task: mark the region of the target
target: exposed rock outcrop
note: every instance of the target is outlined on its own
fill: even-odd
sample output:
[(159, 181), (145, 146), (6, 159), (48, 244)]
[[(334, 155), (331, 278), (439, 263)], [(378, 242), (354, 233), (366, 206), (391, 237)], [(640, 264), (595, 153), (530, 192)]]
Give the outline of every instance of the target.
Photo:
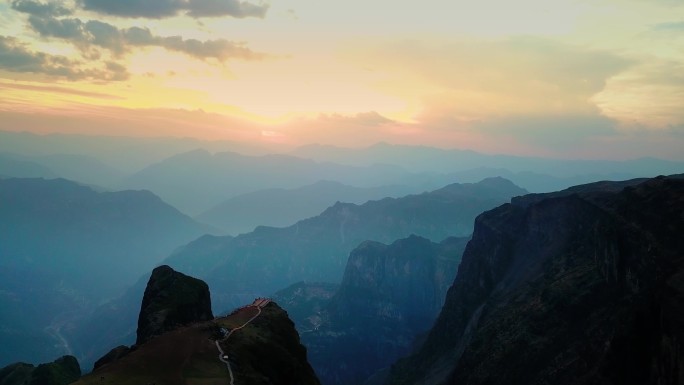
[(132, 349), (124, 345), (121, 345), (111, 350), (105, 355), (99, 359), (94, 363), (94, 370), (102, 366), (115, 361), (123, 357), (132, 351)]
[(200, 280), (175, 271), (168, 266), (164, 265), (154, 269), (146, 287), (138, 320), (137, 338), (136, 345), (144, 343), (153, 337), (181, 326), (196, 322), (205, 321), (213, 319), (209, 289), (206, 283)]
[(684, 216), (684, 179), (659, 177), (651, 180), (616, 183), (598, 183), (574, 188), (558, 193), (525, 196), (477, 217), (473, 237), (467, 247), (455, 281), (449, 290), (445, 304), (424, 345), (416, 354), (394, 365), (388, 384), (568, 384), (684, 384)]

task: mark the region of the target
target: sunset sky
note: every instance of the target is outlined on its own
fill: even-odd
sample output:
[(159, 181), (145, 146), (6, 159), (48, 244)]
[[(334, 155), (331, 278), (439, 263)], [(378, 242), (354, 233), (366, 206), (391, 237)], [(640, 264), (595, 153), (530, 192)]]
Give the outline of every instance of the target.
[(0, 0), (0, 130), (139, 136), (175, 136), (282, 144), (284, 149), (308, 143), (366, 146), (380, 141), (502, 153), (571, 158), (602, 158), (621, 159), (648, 156), (684, 160), (684, 1), (680, 0), (363, 0), (273, 0), (268, 2), (229, 0), (83, 0), (70, 1)]

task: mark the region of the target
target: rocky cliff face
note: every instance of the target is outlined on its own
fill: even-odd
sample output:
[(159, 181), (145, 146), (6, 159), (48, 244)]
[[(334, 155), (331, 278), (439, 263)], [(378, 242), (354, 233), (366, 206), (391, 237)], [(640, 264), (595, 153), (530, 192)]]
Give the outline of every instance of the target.
[(583, 186), (559, 193), (526, 196), (477, 217), (473, 237), (467, 247), (455, 281), (449, 290), (445, 304), (424, 345), (416, 354), (394, 365), (388, 384), (684, 384), (684, 210), (684, 179), (659, 177), (651, 180), (618, 184), (602, 183)]
[(34, 365), (23, 363), (15, 363), (0, 369), (0, 385), (67, 385), (75, 381), (80, 377), (81, 373), (80, 367), (75, 357), (71, 356), (64, 356), (50, 363), (41, 364), (36, 367)]
[[(316, 295), (325, 293), (320, 284), (307, 285), (300, 284), (276, 294), (276, 298), (285, 297), (290, 299), (289, 305), (298, 309), (296, 321), (304, 344), (309, 349), (311, 362), (323, 384), (360, 384), (378, 370), (411, 351), (416, 336), (428, 330), (442, 306), (447, 288), (454, 278), (467, 238), (450, 238), (438, 244), (417, 236), (411, 236), (388, 245), (369, 241), (363, 243), (350, 254), (343, 280), (337, 292), (327, 301)], [(316, 305), (308, 313), (301, 311), (300, 302)]]
[(434, 243), (422, 237), (411, 236), (388, 245), (370, 241), (364, 242), (351, 252), (339, 291), (332, 299), (328, 308), (333, 322), (342, 327), (364, 327), (370, 323), (384, 322), (391, 320), (405, 324), (409, 328), (415, 330), (427, 330), (443, 305), (446, 292), (456, 273), (461, 254), (467, 238), (449, 238), (440, 244)]
[(327, 308), (331, 298), (336, 294), (339, 289), (340, 284), (314, 282), (316, 283), (303, 282), (299, 282), (277, 292), (272, 298), (286, 309), (288, 314), (296, 323), (297, 329), (301, 331), (309, 331), (317, 329), (323, 321), (322, 315), (327, 315)]
[(146, 287), (139, 315), (136, 344), (144, 343), (154, 336), (158, 335), (184, 325), (213, 319), (209, 289), (206, 283), (202, 281), (175, 271), (168, 266), (164, 265), (154, 269)]

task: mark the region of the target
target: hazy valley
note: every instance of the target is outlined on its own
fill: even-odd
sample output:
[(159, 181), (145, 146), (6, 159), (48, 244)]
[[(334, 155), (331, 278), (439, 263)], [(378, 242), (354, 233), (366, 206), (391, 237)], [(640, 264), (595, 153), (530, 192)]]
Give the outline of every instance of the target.
[[(6, 347), (0, 357), (0, 383), (68, 384), (80, 378), (78, 384), (155, 380), (159, 383), (227, 381), (226, 365), (218, 359), (215, 344), (223, 334), (263, 311), (248, 328), (236, 332), (225, 346), (236, 374), (248, 383), (320, 383), (324, 385), (445, 383), (488, 383), (494, 367), (510, 383), (558, 381), (589, 383), (653, 383), (659, 377), (679, 381), (680, 357), (678, 252), (682, 207), (681, 178), (648, 178), (684, 169), (680, 163), (646, 159), (624, 162), (553, 161), (381, 144), (361, 150), (307, 147), (286, 155), (271, 155), (264, 149), (238, 154), (234, 145), (193, 151), (207, 143), (173, 139), (166, 147), (150, 140), (120, 139), (116, 148), (131, 150), (130, 164), (107, 165), (108, 153), (95, 153), (74, 143), (106, 143), (109, 138), (68, 136), (44, 137), (3, 133), (17, 142), (0, 155), (0, 343)], [(151, 307), (166, 309), (185, 298), (189, 305), (143, 317), (150, 295), (163, 301)], [(643, 179), (587, 184), (548, 194), (581, 182), (637, 176)], [(201, 282), (206, 293), (189, 299), (187, 282)], [(184, 274), (162, 278), (154, 268), (162, 263)], [(235, 311), (257, 298), (270, 298), (270, 304)], [(170, 365), (184, 368), (174, 374), (160, 374)], [(157, 323), (170, 313), (175, 321), (163, 327)], [(151, 320), (156, 333), (140, 323), (143, 318)], [(644, 354), (632, 356), (622, 350), (639, 349)], [(632, 368), (626, 375), (616, 370), (626, 364)], [(187, 347), (167, 352), (170, 345)], [(572, 319), (585, 319), (579, 328)]]

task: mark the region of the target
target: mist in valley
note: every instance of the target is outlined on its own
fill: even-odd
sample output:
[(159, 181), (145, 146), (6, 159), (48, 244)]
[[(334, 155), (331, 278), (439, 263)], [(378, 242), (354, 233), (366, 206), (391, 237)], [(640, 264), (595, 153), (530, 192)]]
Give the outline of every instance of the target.
[[(245, 155), (234, 152), (210, 152), (204, 147), (158, 159), (150, 157), (135, 170), (107, 163), (107, 155), (98, 157), (92, 149), (109, 145), (110, 137), (89, 137), (90, 146), (79, 152), (69, 140), (83, 141), (83, 136), (59, 136), (59, 146), (53, 138), (23, 133), (21, 146), (7, 147), (0, 160), (3, 171), (0, 190), (3, 313), (2, 365), (17, 361), (44, 362), (66, 353), (76, 356), (86, 369), (113, 346), (133, 343), (140, 301), (151, 268), (163, 263), (208, 282), (215, 311), (226, 313), (258, 296), (269, 297), (300, 282), (339, 286), (348, 267), (347, 258), (354, 249), (370, 241), (388, 244), (413, 235), (438, 244), (453, 236), (469, 240), (475, 217), (520, 195), (559, 190), (580, 182), (650, 177), (674, 172), (682, 163), (649, 159), (623, 161), (549, 161), (537, 158), (516, 158), (382, 144), (363, 149), (336, 148), (318, 156), (308, 146), (286, 154)], [(339, 305), (319, 305), (301, 310), (300, 299), (291, 299), (280, 304), (292, 312), (305, 343), (330, 344), (306, 336), (321, 327), (341, 328)], [(115, 141), (131, 159), (144, 159), (151, 143), (148, 139), (120, 138)], [(411, 340), (426, 332), (438, 313), (432, 312), (430, 318), (409, 332), (396, 358), (410, 351)], [(158, 153), (170, 154), (182, 143), (191, 147), (196, 141), (169, 140), (169, 147), (155, 144)], [(436, 285), (431, 278), (416, 276), (413, 286)], [(426, 153), (431, 153), (435, 163), (410, 163)], [(464, 246), (450, 251), (447, 257), (459, 261)], [(389, 363), (384, 362), (360, 373), (367, 377)], [(442, 273), (450, 283), (457, 268), (452, 266)], [(58, 153), (46, 154), (46, 141), (51, 141)], [(442, 283), (438, 292), (442, 302), (448, 286)], [(387, 271), (378, 279), (391, 280)], [(316, 357), (315, 365), (329, 366)], [(346, 349), (333, 344), (329, 350)], [(312, 316), (321, 318), (311, 326)], [(413, 258), (427, 258), (419, 253)], [(470, 169), (475, 164), (487, 165)]]
[(509, 384), (638, 385), (684, 384), (684, 109), (683, 5), (676, 1), (596, 0), (447, 2), (357, 1), (338, 2), (225, 0), (208, 1), (0, 0), (0, 385), (242, 384), (395, 385)]

